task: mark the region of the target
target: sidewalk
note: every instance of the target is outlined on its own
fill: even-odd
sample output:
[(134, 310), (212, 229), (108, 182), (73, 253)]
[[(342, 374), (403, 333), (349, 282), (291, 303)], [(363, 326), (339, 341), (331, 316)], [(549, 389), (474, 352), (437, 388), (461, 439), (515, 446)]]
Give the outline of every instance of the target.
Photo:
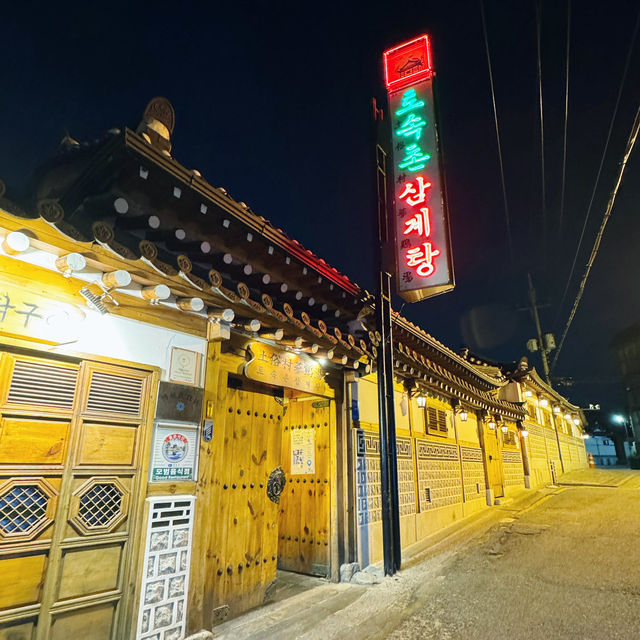
[(639, 477), (640, 472), (636, 470), (632, 470), (627, 467), (619, 466), (606, 468), (599, 467), (595, 468), (578, 469), (564, 474), (558, 479), (558, 485), (563, 486), (588, 486), (611, 487), (618, 487)]
[[(284, 599), (269, 603), (213, 628), (213, 637), (217, 640), (265, 640), (276, 637), (280, 640), (307, 639), (318, 638), (324, 640), (335, 636), (329, 631), (332, 622), (343, 634), (346, 625), (357, 625), (357, 638), (366, 638), (367, 615), (375, 610), (380, 615), (380, 607), (391, 608), (404, 606), (415, 586), (407, 570), (437, 555), (442, 555), (442, 560), (436, 561), (435, 566), (449, 556), (454, 545), (481, 535), (500, 521), (511, 520), (518, 511), (528, 510), (558, 488), (544, 488), (539, 490), (523, 490), (500, 505), (484, 510), (452, 525), (405, 549), (403, 553), (403, 570), (394, 576), (384, 578), (381, 583), (368, 587), (347, 583), (332, 583), (319, 579), (310, 579), (300, 576), (300, 584), (305, 584), (306, 590)], [(284, 573), (279, 576), (284, 582), (295, 583), (294, 575)]]

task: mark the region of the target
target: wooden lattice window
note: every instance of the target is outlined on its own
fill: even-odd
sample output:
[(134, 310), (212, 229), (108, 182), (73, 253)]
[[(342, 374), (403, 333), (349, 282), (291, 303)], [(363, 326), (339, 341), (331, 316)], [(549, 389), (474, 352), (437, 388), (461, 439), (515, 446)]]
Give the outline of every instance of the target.
[(31, 540), (53, 521), (49, 515), (52, 510), (50, 504), (56, 493), (54, 489), (43, 479), (26, 478), (9, 480), (0, 489), (0, 541), (14, 540), (18, 541)]
[(128, 498), (128, 493), (117, 478), (113, 477), (106, 478), (92, 478), (74, 492), (72, 502), (72, 510), (73, 515), (71, 522), (78, 531), (87, 535), (113, 531), (126, 517)]

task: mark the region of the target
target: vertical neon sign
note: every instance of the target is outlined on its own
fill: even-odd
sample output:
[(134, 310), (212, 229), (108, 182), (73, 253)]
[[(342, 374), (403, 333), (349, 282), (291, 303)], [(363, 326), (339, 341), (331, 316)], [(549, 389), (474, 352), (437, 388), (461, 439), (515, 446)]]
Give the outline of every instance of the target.
[(386, 51), (383, 58), (392, 133), (394, 206), (392, 211), (395, 234), (396, 274), (398, 294), (409, 302), (415, 302), (450, 290), (455, 287), (447, 211), (445, 206), (433, 93), (433, 81), (434, 73), (428, 36), (424, 35)]

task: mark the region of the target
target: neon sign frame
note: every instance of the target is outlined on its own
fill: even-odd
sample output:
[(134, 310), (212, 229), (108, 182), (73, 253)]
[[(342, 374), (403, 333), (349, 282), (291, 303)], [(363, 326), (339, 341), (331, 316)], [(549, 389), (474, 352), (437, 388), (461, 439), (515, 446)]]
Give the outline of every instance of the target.
[(449, 227), (434, 100), (433, 85), (435, 74), (429, 37), (423, 35), (385, 51), (383, 56), (385, 81), (387, 87), (392, 145), (392, 180), (393, 205), (391, 212), (395, 237), (396, 278), (398, 294), (411, 303), (452, 290), (455, 285)]

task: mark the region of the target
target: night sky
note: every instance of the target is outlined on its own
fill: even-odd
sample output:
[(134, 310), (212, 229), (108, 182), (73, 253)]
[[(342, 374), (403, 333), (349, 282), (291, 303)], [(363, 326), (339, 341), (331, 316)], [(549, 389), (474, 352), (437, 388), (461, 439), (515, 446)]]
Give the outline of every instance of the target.
[[(602, 153), (638, 11), (637, 1), (572, 2), (568, 152), (564, 224), (559, 229), (565, 77), (566, 3), (546, 0), (541, 6), (546, 178), (546, 222), (543, 214), (537, 77), (535, 2), (485, 2), (505, 165), (507, 190), (516, 258), (510, 265), (482, 25), (478, 2), (272, 2), (148, 3), (138, 6), (10, 3), (1, 20), (3, 55), (0, 131), (0, 179), (19, 189), (42, 160), (51, 155), (66, 132), (80, 141), (98, 137), (109, 128), (126, 125), (135, 128), (149, 99), (160, 94), (170, 99), (177, 111), (172, 154), (185, 166), (198, 169), (213, 186), (221, 186), (367, 289), (372, 290), (374, 252), (371, 155), (371, 97), (384, 98), (380, 59), (384, 49), (427, 31), (433, 40), (457, 285), (455, 292), (413, 305), (397, 300), (394, 307), (455, 350), (464, 345), (490, 358), (511, 362), (527, 354), (525, 344), (535, 330), (529, 314), (516, 310), (527, 303), (526, 272), (531, 271), (541, 300), (550, 305), (541, 311), (544, 328), (560, 337), (609, 195), (640, 98), (640, 45), (636, 42), (613, 134), (570, 293), (562, 309), (558, 309)], [(616, 331), (640, 320), (640, 221), (638, 214), (640, 150), (632, 157), (589, 284), (555, 372), (575, 379), (574, 387), (559, 389), (579, 404), (599, 402), (612, 410), (624, 410), (624, 396), (608, 344)]]

